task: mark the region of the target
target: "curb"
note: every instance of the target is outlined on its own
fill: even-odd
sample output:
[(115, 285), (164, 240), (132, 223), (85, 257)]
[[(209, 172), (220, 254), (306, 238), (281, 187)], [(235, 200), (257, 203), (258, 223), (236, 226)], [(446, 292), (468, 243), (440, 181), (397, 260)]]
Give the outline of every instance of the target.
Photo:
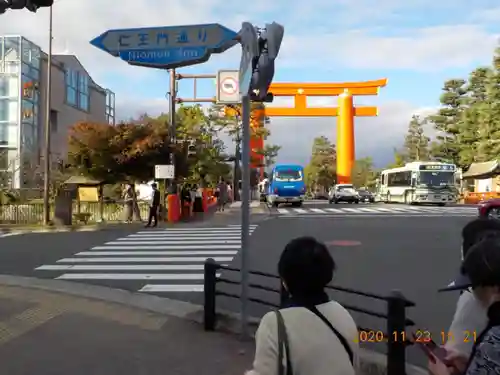
[(90, 232), (104, 230), (120, 229), (119, 225), (112, 224), (110, 225), (93, 225), (77, 227), (34, 227), (18, 228), (0, 229), (0, 233), (7, 234), (14, 233), (18, 234), (35, 233), (47, 233), (70, 232)]
[[(187, 302), (140, 293), (100, 286), (57, 280), (5, 275), (0, 275), (0, 285), (4, 286), (21, 287), (65, 294), (73, 296), (98, 300), (105, 302), (119, 304), (159, 314), (171, 315), (178, 318), (185, 319), (201, 324), (203, 323), (203, 306), (198, 305)], [(377, 352), (360, 348), (360, 374), (367, 375), (383, 375), (387, 373), (385, 355)], [(233, 334), (240, 334), (240, 315), (233, 312), (222, 311), (218, 312), (218, 330)], [(428, 371), (423, 368), (407, 363), (406, 370), (406, 375), (427, 375)], [(260, 319), (250, 316), (249, 323), (253, 338)]]

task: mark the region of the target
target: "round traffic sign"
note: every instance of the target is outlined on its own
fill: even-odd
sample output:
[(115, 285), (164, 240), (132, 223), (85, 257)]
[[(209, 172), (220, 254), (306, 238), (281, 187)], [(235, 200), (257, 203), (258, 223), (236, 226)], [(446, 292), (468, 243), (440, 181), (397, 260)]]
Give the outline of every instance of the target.
[(221, 83), (221, 91), (227, 95), (231, 95), (235, 94), (238, 90), (238, 86), (237, 82), (234, 78), (230, 77), (226, 77), (228, 78), (223, 79)]

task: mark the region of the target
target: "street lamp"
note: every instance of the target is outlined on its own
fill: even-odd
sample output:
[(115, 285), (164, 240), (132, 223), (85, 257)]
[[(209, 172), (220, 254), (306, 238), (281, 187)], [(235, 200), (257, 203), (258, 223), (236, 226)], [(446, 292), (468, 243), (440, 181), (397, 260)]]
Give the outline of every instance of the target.
[(52, 80), (52, 75), (51, 71), (52, 63), (52, 53), (53, 31), (53, 6), (50, 6), (49, 11), (49, 42), (47, 64), (47, 75), (46, 98), (45, 121), (44, 126), (45, 130), (44, 159), (44, 224), (47, 225), (50, 223), (50, 174), (51, 132), (50, 124), (51, 114), (51, 102)]

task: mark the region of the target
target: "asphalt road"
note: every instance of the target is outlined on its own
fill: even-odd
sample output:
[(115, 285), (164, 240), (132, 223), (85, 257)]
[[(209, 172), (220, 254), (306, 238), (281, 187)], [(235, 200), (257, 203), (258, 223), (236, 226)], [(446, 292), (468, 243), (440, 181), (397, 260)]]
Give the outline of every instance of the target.
[[(253, 223), (250, 250), (250, 269), (275, 273), (280, 253), (288, 241), (299, 236), (308, 235), (323, 241), (351, 241), (360, 243), (354, 246), (332, 246), (331, 250), (339, 268), (334, 280), (337, 285), (385, 295), (395, 288), (401, 290), (405, 296), (417, 304), (408, 314), (417, 324), (416, 328), (432, 331), (437, 342), (441, 332), (448, 329), (458, 295), (454, 293), (438, 294), (436, 289), (448, 283), (458, 269), (460, 261), (460, 230), (476, 213), (472, 211), (466, 214), (454, 214), (450, 211), (433, 214), (402, 214), (397, 211), (380, 214), (361, 214), (345, 213), (338, 215), (313, 214), (295, 215), (283, 215), (274, 213), (267, 220)], [(212, 224), (206, 223), (199, 227), (152, 230), (132, 230), (75, 233), (33, 234), (0, 238), (0, 273), (70, 280), (156, 294), (198, 303), (202, 303), (202, 271), (200, 267), (205, 257), (219, 258), (221, 263), (239, 266), (239, 226), (234, 224), (238, 216), (233, 214)], [(385, 311), (384, 303), (335, 292), (332, 297), (345, 304)], [(353, 313), (356, 320), (361, 327), (385, 330), (385, 323), (375, 318)], [(218, 307), (239, 311), (240, 303), (236, 300), (219, 296)], [(279, 297), (273, 293), (253, 290), (251, 296), (276, 303)], [(417, 348), (409, 348), (409, 358), (412, 362), (423, 364), (424, 360)], [(252, 275), (251, 282), (277, 287), (279, 282)], [(251, 315), (261, 315), (270, 308), (251, 303)], [(223, 290), (238, 294), (240, 288), (220, 285)], [(224, 272), (223, 277), (238, 279), (239, 274)], [(382, 343), (373, 349), (384, 351)], [(308, 207), (327, 207), (322, 203)], [(380, 205), (363, 205), (366, 209)], [(189, 258), (180, 261), (178, 257)]]

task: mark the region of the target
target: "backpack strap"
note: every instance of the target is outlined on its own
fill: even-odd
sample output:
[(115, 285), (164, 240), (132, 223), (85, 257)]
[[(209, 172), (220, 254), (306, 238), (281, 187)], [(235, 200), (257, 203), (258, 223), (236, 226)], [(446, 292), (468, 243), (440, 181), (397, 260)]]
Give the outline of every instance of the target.
[(337, 337), (341, 343), (344, 347), (349, 357), (351, 363), (354, 367), (354, 358), (352, 350), (347, 341), (340, 333), (331, 323), (316, 307), (317, 306), (314, 306), (310, 307), (306, 307), (322, 320), (331, 330)]
[[(277, 318), (278, 342), (278, 375), (293, 375), (293, 371), (292, 369), (289, 348), (288, 336), (286, 331), (286, 327), (284, 323), (283, 317), (280, 311), (276, 309), (275, 313)], [(286, 373), (283, 363), (283, 357), (284, 353), (286, 357)]]

